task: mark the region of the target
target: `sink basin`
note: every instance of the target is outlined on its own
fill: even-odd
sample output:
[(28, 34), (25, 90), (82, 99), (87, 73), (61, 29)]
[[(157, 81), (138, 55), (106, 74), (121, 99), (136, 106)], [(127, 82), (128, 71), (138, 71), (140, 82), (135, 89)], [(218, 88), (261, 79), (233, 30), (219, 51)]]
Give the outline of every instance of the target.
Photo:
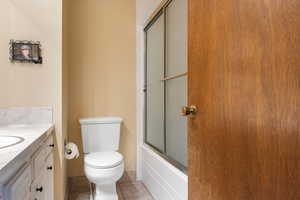
[(2, 149), (16, 145), (23, 142), (24, 140), (24, 138), (16, 136), (0, 136), (0, 149)]

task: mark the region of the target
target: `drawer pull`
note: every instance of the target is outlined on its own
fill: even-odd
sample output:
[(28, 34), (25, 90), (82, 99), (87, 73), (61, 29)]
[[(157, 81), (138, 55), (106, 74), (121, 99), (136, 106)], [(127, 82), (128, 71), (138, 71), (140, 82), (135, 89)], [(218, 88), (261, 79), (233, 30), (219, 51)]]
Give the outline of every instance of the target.
[(37, 192), (42, 192), (43, 191), (43, 187), (41, 185), (41, 187), (36, 189)]
[(52, 170), (54, 168), (52, 166), (48, 166), (47, 169), (48, 170)]
[(54, 144), (50, 144), (49, 147), (54, 147), (55, 145)]

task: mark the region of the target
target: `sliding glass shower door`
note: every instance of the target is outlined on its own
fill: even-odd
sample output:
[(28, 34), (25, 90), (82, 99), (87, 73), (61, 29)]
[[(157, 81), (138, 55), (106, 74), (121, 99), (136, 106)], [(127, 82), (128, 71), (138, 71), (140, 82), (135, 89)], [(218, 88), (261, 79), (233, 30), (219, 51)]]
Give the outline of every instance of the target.
[(146, 108), (145, 123), (146, 127), (145, 142), (158, 151), (164, 157), (180, 169), (186, 170), (187, 164), (187, 122), (185, 117), (181, 116), (181, 108), (187, 104), (187, 4), (186, 0), (174, 0), (167, 2), (155, 16), (145, 28), (146, 42), (146, 79), (145, 83), (146, 99)]
[(164, 107), (165, 109), (164, 100), (164, 84), (161, 80), (164, 75), (164, 19), (162, 13), (159, 13), (151, 27), (147, 31), (147, 58), (146, 56), (147, 64), (146, 74), (147, 94), (146, 104), (147, 106), (146, 118), (147, 134), (147, 139), (146, 141), (161, 152), (165, 152), (164, 117)]

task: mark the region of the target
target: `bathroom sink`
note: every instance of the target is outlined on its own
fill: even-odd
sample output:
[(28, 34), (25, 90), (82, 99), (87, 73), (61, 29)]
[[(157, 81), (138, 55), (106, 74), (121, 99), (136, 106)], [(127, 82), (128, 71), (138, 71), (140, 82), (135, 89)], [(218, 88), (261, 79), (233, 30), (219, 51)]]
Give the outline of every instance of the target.
[(0, 136), (0, 149), (2, 149), (16, 145), (23, 142), (24, 140), (24, 138), (16, 136)]

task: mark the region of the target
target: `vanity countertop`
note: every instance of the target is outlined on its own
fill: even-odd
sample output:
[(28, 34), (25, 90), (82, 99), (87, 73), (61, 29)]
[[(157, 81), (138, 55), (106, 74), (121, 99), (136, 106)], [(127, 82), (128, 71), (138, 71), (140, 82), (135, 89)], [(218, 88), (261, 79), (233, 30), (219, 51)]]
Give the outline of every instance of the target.
[(40, 124), (36, 125), (18, 125), (0, 126), (0, 136), (15, 136), (24, 138), (23, 142), (7, 148), (0, 149), (0, 184), (7, 175), (13, 169), (23, 164), (28, 160), (32, 153), (33, 153), (38, 149), (38, 145), (52, 133), (54, 127), (53, 124)]

